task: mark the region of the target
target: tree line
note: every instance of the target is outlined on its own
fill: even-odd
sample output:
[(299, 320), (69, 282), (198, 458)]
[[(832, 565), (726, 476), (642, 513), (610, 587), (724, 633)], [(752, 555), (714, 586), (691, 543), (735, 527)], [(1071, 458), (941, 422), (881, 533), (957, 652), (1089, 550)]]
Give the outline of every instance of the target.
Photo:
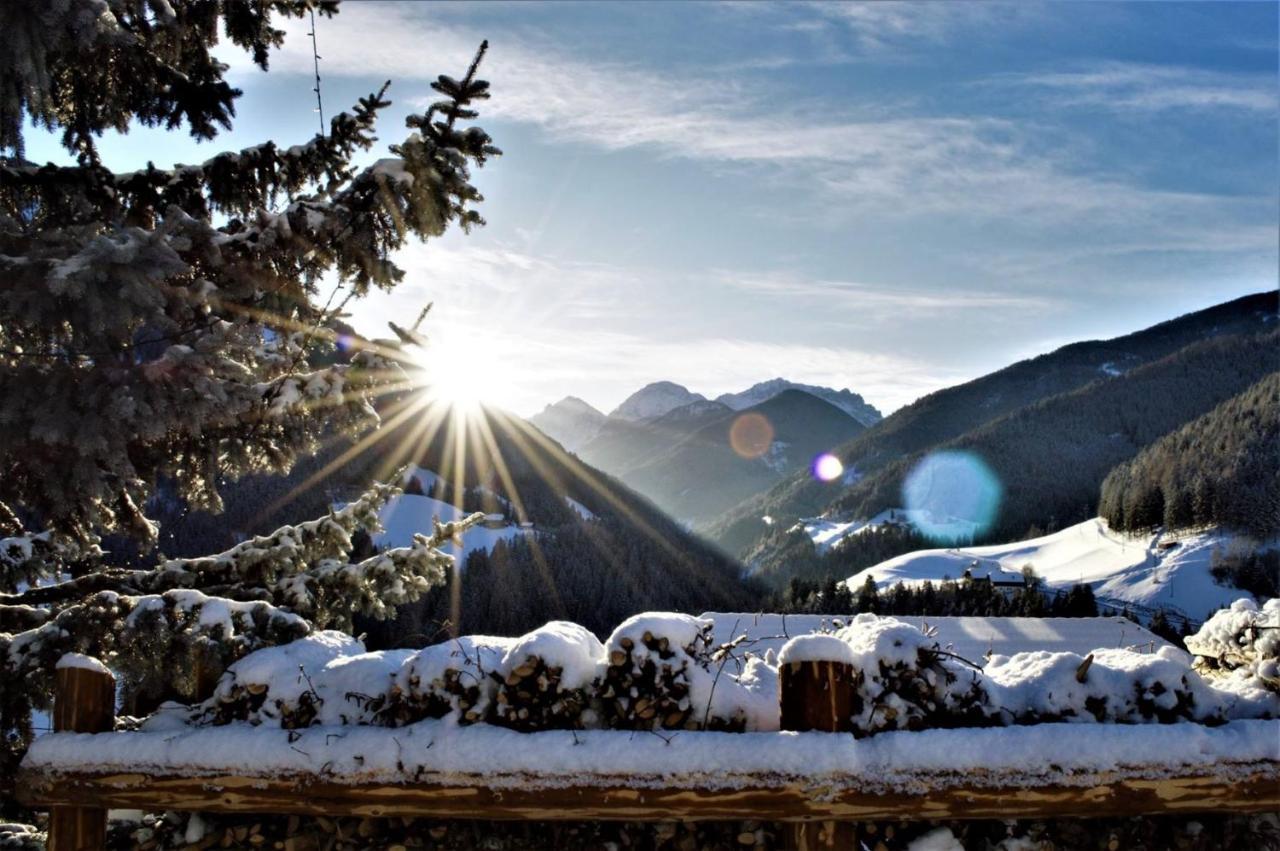
[(1280, 372), (1273, 372), (1240, 394), (1148, 446), (1133, 459), (1114, 468), (1101, 485), (1099, 512), (1115, 530), (1144, 531), (1160, 526), (1171, 528), (1222, 525), (1263, 539), (1280, 533), (1280, 378)]

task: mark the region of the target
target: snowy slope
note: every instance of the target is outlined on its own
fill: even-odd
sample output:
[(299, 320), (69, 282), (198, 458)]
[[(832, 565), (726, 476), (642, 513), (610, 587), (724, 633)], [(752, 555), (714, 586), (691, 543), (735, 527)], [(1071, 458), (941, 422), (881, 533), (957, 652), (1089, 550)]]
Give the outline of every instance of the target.
[(661, 416), (671, 411), (699, 401), (705, 401), (705, 397), (700, 394), (693, 393), (681, 385), (668, 381), (650, 383), (634, 393), (621, 403), (609, 416), (615, 418), (632, 421), (638, 421)]
[[(861, 571), (845, 580), (852, 589), (861, 586), (867, 576), (872, 576), (881, 588), (900, 582), (939, 581), (946, 577), (959, 578), (976, 560), (978, 569), (995, 567), (1015, 574), (1029, 563), (1050, 589), (1065, 589), (1076, 583), (1089, 584), (1101, 602), (1178, 611), (1200, 622), (1218, 608), (1246, 595), (1238, 589), (1215, 584), (1210, 571), (1214, 551), (1225, 553), (1234, 541), (1231, 535), (1219, 531), (1177, 536), (1157, 535), (1130, 536), (1112, 532), (1101, 519), (1096, 518), (1040, 538), (1002, 545), (924, 550), (902, 555)], [(1162, 542), (1177, 542), (1177, 546), (1167, 550), (1159, 549)]]
[(903, 509), (891, 509), (882, 512), (869, 519), (837, 520), (825, 517), (801, 518), (792, 531), (802, 531), (811, 538), (817, 552), (821, 554), (839, 545), (849, 537), (890, 524), (908, 522), (916, 512), (909, 512)]
[[(378, 514), (385, 531), (373, 536), (373, 543), (380, 547), (403, 547), (411, 545), (414, 533), (429, 535), (433, 532), (433, 518), (438, 517), (443, 523), (457, 519), (463, 514), (453, 505), (425, 496), (403, 494), (390, 500)], [(461, 568), (467, 554), (480, 549), (491, 550), (501, 540), (510, 540), (523, 535), (533, 534), (533, 530), (520, 528), (513, 523), (500, 528), (474, 527), (464, 532), (461, 553), (456, 544), (447, 544), (441, 550), (455, 556)]]
[(789, 389), (795, 389), (810, 393), (839, 408), (865, 426), (871, 426), (883, 418), (880, 412), (859, 395), (847, 389), (837, 390), (831, 388), (794, 382), (781, 378), (777, 378), (758, 383), (740, 393), (724, 393), (715, 400), (736, 410), (742, 410), (760, 404)]
[[(1124, 617), (1070, 618), (989, 617), (905, 617), (898, 618), (920, 628), (926, 626), (936, 631), (934, 637), (939, 645), (977, 664), (983, 664), (988, 655), (1010, 655), (1021, 652), (1042, 651), (1086, 654), (1102, 648), (1125, 648), (1152, 654), (1169, 643)], [(771, 649), (776, 655), (791, 637), (831, 630), (836, 616), (829, 615), (707, 612), (698, 617), (714, 621), (713, 645), (718, 646), (742, 635), (747, 635), (746, 647), (752, 654), (763, 655)]]

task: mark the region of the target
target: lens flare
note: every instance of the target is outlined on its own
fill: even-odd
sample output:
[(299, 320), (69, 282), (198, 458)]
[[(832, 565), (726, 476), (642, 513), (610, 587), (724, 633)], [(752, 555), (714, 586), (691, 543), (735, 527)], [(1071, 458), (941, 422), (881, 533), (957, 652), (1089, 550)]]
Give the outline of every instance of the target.
[(926, 456), (910, 471), (903, 484), (903, 499), (908, 519), (925, 536), (939, 543), (958, 543), (972, 540), (989, 530), (996, 518), (1002, 497), (1002, 486), (997, 476), (981, 458), (969, 452), (941, 451)]
[(841, 476), (844, 470), (842, 462), (834, 455), (830, 453), (822, 453), (815, 458), (811, 469), (815, 478), (825, 482), (832, 481)]
[(752, 459), (760, 457), (768, 451), (773, 442), (774, 430), (768, 419), (759, 413), (751, 412), (737, 417), (731, 425), (729, 439), (733, 451), (743, 458)]

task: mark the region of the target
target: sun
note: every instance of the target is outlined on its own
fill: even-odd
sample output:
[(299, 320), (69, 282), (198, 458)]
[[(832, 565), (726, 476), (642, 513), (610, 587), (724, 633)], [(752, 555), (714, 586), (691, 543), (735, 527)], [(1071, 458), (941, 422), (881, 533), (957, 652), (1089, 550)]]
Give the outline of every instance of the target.
[(514, 384), (511, 377), (515, 361), (504, 356), (502, 348), (482, 334), (469, 334), (455, 327), (437, 329), (427, 335), (426, 345), (412, 348), (418, 372), (415, 380), (430, 401), (448, 404), (460, 412), (475, 411), (483, 405), (507, 406)]

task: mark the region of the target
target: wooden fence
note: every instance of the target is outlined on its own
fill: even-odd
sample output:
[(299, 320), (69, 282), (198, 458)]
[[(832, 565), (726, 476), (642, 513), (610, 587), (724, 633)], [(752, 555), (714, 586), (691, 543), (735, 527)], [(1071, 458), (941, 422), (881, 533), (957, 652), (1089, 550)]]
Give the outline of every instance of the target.
[[(107, 808), (235, 813), (531, 820), (614, 820), (637, 821), (756, 819), (791, 822), (789, 845), (793, 849), (851, 848), (849, 822), (882, 819), (988, 819), (1078, 817), (1234, 811), (1239, 813), (1280, 811), (1280, 788), (1274, 761), (1250, 767), (1236, 765), (1229, 777), (1205, 768), (1158, 779), (1110, 776), (1104, 772), (1060, 786), (977, 783), (912, 794), (813, 789), (804, 785), (711, 789), (584, 785), (549, 789), (509, 788), (441, 784), (341, 784), (320, 776), (255, 777), (67, 771), (24, 768), (19, 778), (19, 799), (29, 806), (51, 809), (49, 851), (97, 851), (104, 846)], [(855, 671), (840, 662), (785, 663), (780, 670), (780, 717), (782, 730), (842, 732), (848, 729)], [(95, 733), (109, 731), (113, 723), (114, 680), (109, 673), (83, 668), (58, 669), (54, 721), (56, 730)]]

